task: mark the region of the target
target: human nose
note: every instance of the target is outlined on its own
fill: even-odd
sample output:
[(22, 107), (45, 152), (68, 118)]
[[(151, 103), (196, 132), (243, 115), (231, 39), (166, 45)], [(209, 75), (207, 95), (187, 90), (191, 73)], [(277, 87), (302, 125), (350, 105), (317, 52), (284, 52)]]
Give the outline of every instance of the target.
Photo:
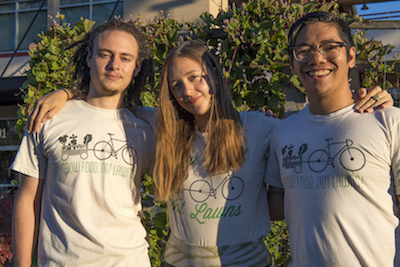
[(323, 52), (322, 48), (318, 46), (314, 46), (313, 48), (312, 46), (312, 52), (310, 60), (308, 62), (311, 64), (321, 61), (326, 61), (326, 59), (323, 53)]
[(192, 95), (194, 91), (194, 87), (193, 84), (187, 81), (185, 83), (184, 81), (182, 85), (183, 89), (183, 95), (186, 96), (190, 96)]
[(107, 68), (110, 69), (118, 69), (120, 65), (120, 60), (116, 57), (112, 56), (114, 57), (111, 57), (107, 65)]

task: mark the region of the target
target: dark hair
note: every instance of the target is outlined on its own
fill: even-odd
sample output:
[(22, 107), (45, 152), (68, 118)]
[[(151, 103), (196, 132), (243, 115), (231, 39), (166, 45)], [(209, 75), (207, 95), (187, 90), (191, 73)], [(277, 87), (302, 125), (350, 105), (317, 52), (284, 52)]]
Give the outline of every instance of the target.
[(347, 43), (346, 49), (348, 58), (349, 56), (349, 48), (354, 46), (354, 41), (353, 41), (350, 29), (345, 21), (337, 16), (333, 14), (326, 12), (314, 12), (305, 15), (296, 21), (292, 26), (289, 31), (288, 38), (289, 43), (288, 46), (288, 53), (290, 56), (291, 60), (293, 60), (293, 46), (295, 45), (295, 41), (298, 33), (304, 26), (312, 24), (319, 22), (330, 24), (336, 27), (338, 31), (339, 35), (343, 42)]
[(125, 100), (125, 104), (130, 104), (132, 101), (139, 105), (141, 104), (139, 98), (140, 92), (144, 90), (146, 82), (152, 86), (154, 82), (154, 73), (152, 53), (148, 45), (148, 37), (132, 20), (126, 21), (117, 18), (107, 22), (105, 22), (86, 34), (83, 39), (70, 47), (78, 47), (72, 58), (67, 73), (72, 73), (72, 77), (70, 85), (70, 89), (80, 90), (82, 94), (87, 94), (89, 88), (90, 76), (90, 69), (87, 65), (86, 59), (90, 51), (92, 55), (94, 43), (98, 35), (107, 30), (111, 31), (114, 30), (123, 31), (132, 34), (135, 38), (138, 44), (139, 49), (137, 63), (141, 63), (141, 69), (138, 75), (134, 77), (131, 83), (127, 89), (127, 95)]

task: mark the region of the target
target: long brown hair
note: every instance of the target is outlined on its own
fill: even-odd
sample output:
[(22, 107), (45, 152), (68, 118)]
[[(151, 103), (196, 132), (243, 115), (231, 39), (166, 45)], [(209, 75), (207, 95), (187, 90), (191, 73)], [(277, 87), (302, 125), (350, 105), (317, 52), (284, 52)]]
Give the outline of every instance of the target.
[(155, 167), (153, 175), (156, 187), (156, 199), (161, 200), (167, 200), (169, 196), (182, 190), (184, 182), (188, 175), (190, 156), (194, 142), (196, 129), (194, 116), (179, 105), (170, 91), (168, 77), (170, 67), (177, 58), (185, 57), (190, 59), (202, 66), (206, 75), (212, 96), (209, 120), (206, 129), (208, 135), (206, 147), (203, 154), (204, 168), (212, 175), (238, 169), (242, 166), (244, 159), (243, 153), (245, 144), (243, 132), (238, 113), (233, 106), (231, 97), (225, 85), (223, 74), (214, 56), (210, 53), (205, 45), (187, 42), (170, 52), (165, 61), (161, 72), (160, 89), (160, 99), (157, 111), (157, 131), (156, 138), (157, 142)]

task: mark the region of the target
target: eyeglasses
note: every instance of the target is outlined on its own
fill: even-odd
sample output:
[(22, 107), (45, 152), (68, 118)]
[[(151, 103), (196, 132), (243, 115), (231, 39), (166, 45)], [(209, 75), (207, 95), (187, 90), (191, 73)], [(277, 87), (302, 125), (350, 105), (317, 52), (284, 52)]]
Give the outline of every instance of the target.
[(323, 57), (328, 60), (332, 60), (340, 55), (341, 48), (348, 45), (344, 42), (328, 42), (330, 43), (326, 43), (318, 45), (311, 46), (307, 45), (297, 45), (292, 47), (293, 53), (294, 58), (299, 62), (305, 62), (309, 61), (315, 52), (316, 51), (320, 52)]

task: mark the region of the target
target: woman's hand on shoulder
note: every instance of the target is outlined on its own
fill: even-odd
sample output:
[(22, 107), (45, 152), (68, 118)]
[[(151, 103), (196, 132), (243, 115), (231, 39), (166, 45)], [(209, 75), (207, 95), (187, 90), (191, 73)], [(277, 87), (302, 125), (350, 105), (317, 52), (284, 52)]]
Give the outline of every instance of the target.
[(60, 111), (65, 105), (66, 101), (70, 99), (70, 95), (67, 91), (69, 89), (58, 89), (47, 94), (37, 99), (33, 108), (28, 116), (27, 124), (27, 128), (29, 133), (37, 133), (39, 129), (41, 124), (54, 117), (54, 115)]
[(388, 91), (384, 90), (379, 86), (368, 88), (360, 88), (358, 91), (358, 95), (354, 93), (354, 98), (357, 103), (355, 107), (355, 110), (360, 113), (365, 113), (363, 112), (372, 113), (375, 109), (380, 108), (385, 109), (394, 105), (394, 101), (392, 97)]

